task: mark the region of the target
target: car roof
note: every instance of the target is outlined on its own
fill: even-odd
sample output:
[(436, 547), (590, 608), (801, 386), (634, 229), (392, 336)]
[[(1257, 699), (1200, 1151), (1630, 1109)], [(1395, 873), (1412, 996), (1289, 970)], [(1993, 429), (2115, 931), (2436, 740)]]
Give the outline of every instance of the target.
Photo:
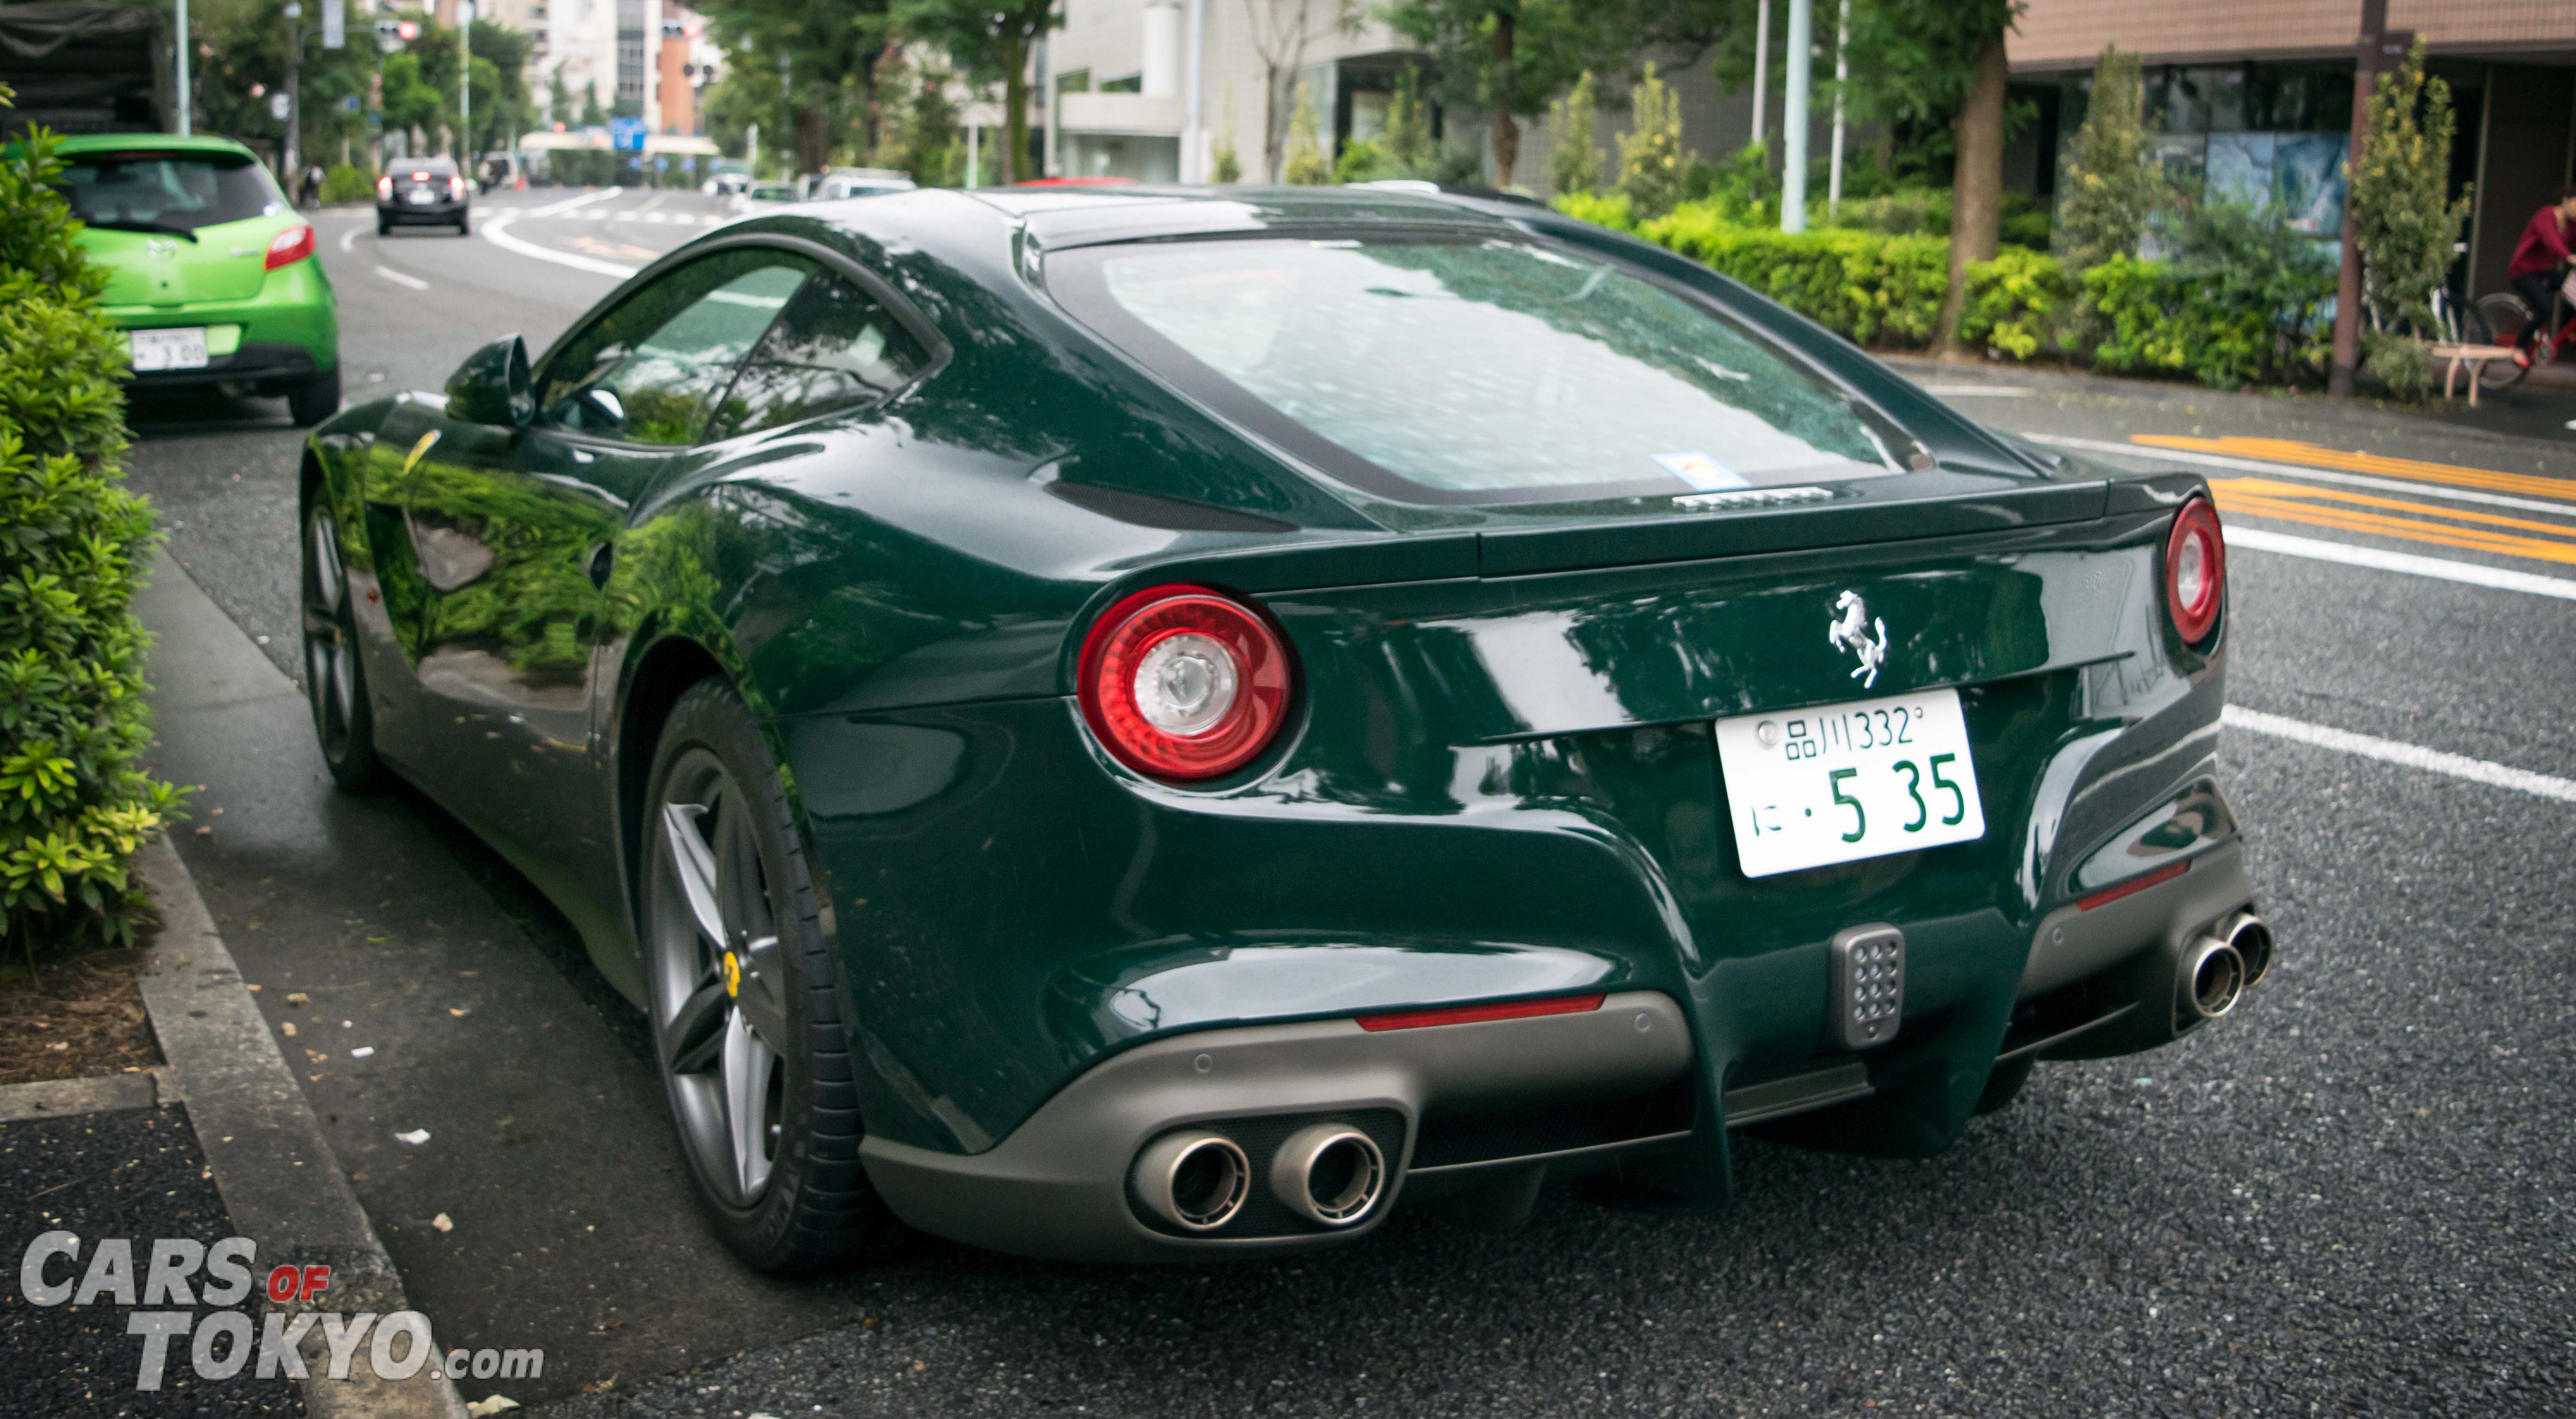
[(182, 135), (163, 133), (103, 133), (71, 136), (62, 139), (57, 151), (66, 157), (130, 150), (200, 154), (258, 162), (257, 155), (244, 145), (231, 139), (210, 135)]
[(457, 169), (452, 159), (441, 156), (427, 156), (398, 162), (388, 160), (384, 170), (389, 173), (400, 171), (423, 171), (453, 173)]
[(1225, 187), (1064, 185), (975, 189), (970, 196), (1022, 222), (1044, 248), (1057, 248), (1122, 241), (1287, 229), (1309, 234), (1320, 228), (1359, 234), (1374, 230), (1430, 228), (1501, 235), (1515, 230), (1505, 215), (1456, 199), (1481, 195), (1347, 186)]

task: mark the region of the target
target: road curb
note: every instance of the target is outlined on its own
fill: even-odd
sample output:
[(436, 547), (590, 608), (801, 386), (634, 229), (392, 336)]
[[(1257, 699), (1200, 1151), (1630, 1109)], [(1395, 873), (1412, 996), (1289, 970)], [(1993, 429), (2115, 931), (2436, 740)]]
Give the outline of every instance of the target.
[(0, 1086), (0, 1122), (14, 1122), (90, 1113), (137, 1109), (175, 1101), (168, 1092), (156, 1086), (156, 1071), (137, 1072)]
[[(334, 1310), (386, 1314), (409, 1309), (399, 1274), (364, 1213), (180, 857), (165, 839), (138, 854), (138, 875), (153, 896), (163, 924), (141, 984), (146, 1010), (171, 1070), (186, 1084), (189, 1119), (235, 1229), (255, 1241), (262, 1262), (329, 1265), (333, 1275), (325, 1304)], [(355, 1365), (348, 1380), (331, 1380), (316, 1366), (302, 1385), (306, 1411), (319, 1419), (464, 1419), (465, 1410), (452, 1382), (428, 1368), (408, 1382), (382, 1381)], [(305, 1347), (308, 1366), (321, 1356), (319, 1328)]]

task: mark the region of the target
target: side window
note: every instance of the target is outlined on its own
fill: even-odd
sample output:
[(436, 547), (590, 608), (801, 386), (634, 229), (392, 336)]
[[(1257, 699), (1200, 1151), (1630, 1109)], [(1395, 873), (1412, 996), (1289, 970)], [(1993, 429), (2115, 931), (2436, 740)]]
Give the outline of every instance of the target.
[(549, 360), (538, 404), (546, 420), (560, 428), (636, 443), (675, 445), (696, 442), (707, 415), (741, 364), (813, 269), (811, 262), (783, 252), (753, 249), (724, 252), (669, 273), (632, 295)]
[(851, 282), (825, 272), (801, 289), (746, 363), (710, 430), (711, 437), (727, 437), (774, 427), (838, 409), (860, 407), (882, 400), (926, 365), (928, 353), (893, 316)]

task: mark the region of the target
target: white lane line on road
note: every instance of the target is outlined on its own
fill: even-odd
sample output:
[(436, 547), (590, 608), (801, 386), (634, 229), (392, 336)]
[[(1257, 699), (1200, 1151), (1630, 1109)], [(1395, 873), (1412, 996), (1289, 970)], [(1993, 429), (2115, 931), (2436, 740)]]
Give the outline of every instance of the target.
[(2576, 505), (2357, 474), (2323, 470), (2303, 466), (2054, 435), (2023, 434), (2033, 442), (2121, 456), (2150, 464), (2176, 462), (2346, 485), (2553, 514), (2562, 517), (2576, 516)]
[(623, 193), (621, 186), (612, 186), (599, 191), (564, 200), (528, 211), (524, 215), (531, 217), (550, 217), (598, 202), (615, 198)]
[(342, 234), (338, 244), (339, 250), (344, 254), (352, 253), (354, 240), (362, 231), (364, 227), (353, 227)]
[(637, 210), (644, 212), (650, 212), (658, 208), (668, 200), (669, 192), (664, 192), (657, 195)]
[(2224, 538), (2229, 548), (2243, 548), (2505, 590), (2576, 600), (2576, 581), (2370, 547), (2277, 533), (2236, 524), (2225, 528)]
[(430, 288), (427, 281), (396, 271), (386, 266), (378, 265), (374, 271), (379, 277), (418, 291), (425, 291)]
[(507, 230), (513, 214), (504, 213), (487, 219), (475, 226), (476, 234), (505, 251), (622, 280), (632, 276), (639, 269), (541, 246), (514, 236)]
[(2309, 744), (2372, 759), (2576, 804), (2576, 782), (2478, 759), (2343, 730), (2232, 705), (2223, 710), (2223, 721), (2228, 727)]

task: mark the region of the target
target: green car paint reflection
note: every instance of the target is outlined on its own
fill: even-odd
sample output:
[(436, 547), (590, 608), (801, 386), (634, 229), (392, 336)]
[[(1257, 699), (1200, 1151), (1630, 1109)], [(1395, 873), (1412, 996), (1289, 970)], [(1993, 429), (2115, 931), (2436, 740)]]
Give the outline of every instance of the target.
[[(2198, 478), (2127, 474), (2031, 452), (1977, 428), (1823, 331), (1669, 254), (1509, 203), (1382, 194), (913, 194), (730, 227), (649, 269), (513, 385), (508, 341), (461, 372), (446, 401), (400, 397), (342, 415), (307, 446), (307, 506), (329, 509), (350, 575), (376, 593), (354, 612), (381, 755), (487, 837), (567, 909), (607, 977), (648, 1005), (656, 844), (670, 840), (652, 769), (683, 690), (713, 678), (759, 726), (808, 876), (869, 1179), (903, 1220), (976, 1241), (1058, 1255), (1149, 1259), (1320, 1244), (1365, 1232), (1244, 1213), (1198, 1238), (1123, 1192), (1142, 1144), (1198, 1119), (1266, 1158), (1265, 1120), (1390, 1118), (1389, 1196), (1608, 1167), (1621, 1187), (1680, 1206), (1723, 1199), (1731, 1124), (1851, 1151), (1921, 1155), (1948, 1145), (2039, 1057), (2113, 1039), (2146, 1049), (2202, 1023), (2176, 1003), (2175, 963), (2251, 901), (2235, 825), (2213, 786), (2225, 632), (2184, 645), (2165, 607), (2164, 542)], [(1581, 309), (1540, 311), (1557, 336), (1641, 358), (1780, 434), (1725, 487), (1695, 487), (1638, 450), (1566, 473), (1566, 454), (1408, 452), (1388, 413), (1309, 371), (1246, 373), (1295, 342), (1252, 354), (1118, 306), (1116, 263), (1177, 237), (1218, 281), (1303, 279), (1289, 254), (1394, 243), (1392, 339), (1424, 300), (1499, 300), (1453, 272), (1488, 248), (1594, 284), (1609, 272), (1684, 334), (1691, 310), (1724, 325), (1729, 359), (1689, 364), (1664, 326), (1618, 335)], [(1972, 842), (1748, 879), (1710, 727), (1717, 718), (1934, 689), (1957, 690), (1987, 831)], [(1252, 762), (1206, 781), (1164, 781), (1126, 766), (1076, 699), (1086, 639), (1131, 594), (1179, 584), (1254, 606), (1295, 667), (1285, 721)], [(1534, 1017), (1286, 1045), (1382, 1012), (1566, 997), (1673, 1002), (1691, 1064), (1605, 1103), (1569, 1077), (1530, 1095), (1644, 1130), (1551, 1150), (1540, 1121), (1435, 1085), (1421, 1042), (1540, 1027)], [(801, 273), (768, 330), (724, 354), (799, 375), (730, 385), (639, 365), (650, 339), (597, 333), (762, 261)], [(1077, 1112), (1144, 1108), (1114, 1062), (1190, 1038), (1227, 1049), (1314, 1050), (1316, 1080), (1373, 1049), (1415, 1071), (1386, 1103), (1300, 1092), (1300, 1069), (1239, 1086), (1145, 1120)], [(1857, 1054), (1833, 1045), (1838, 932), (1889, 923), (1905, 937), (1903, 1028)], [(1888, 628), (1884, 659), (1865, 693), (1828, 629), (1849, 594)], [(2077, 896), (2179, 860), (2191, 870), (2096, 913)], [(607, 428), (565, 402), (622, 378)], [(1029, 1161), (1048, 1139), (1089, 1136), (1101, 1156)], [(694, 391), (643, 421), (628, 394)], [(1747, 368), (1797, 388), (1738, 395)], [(2026, 992), (2074, 952), (2085, 973)]]

